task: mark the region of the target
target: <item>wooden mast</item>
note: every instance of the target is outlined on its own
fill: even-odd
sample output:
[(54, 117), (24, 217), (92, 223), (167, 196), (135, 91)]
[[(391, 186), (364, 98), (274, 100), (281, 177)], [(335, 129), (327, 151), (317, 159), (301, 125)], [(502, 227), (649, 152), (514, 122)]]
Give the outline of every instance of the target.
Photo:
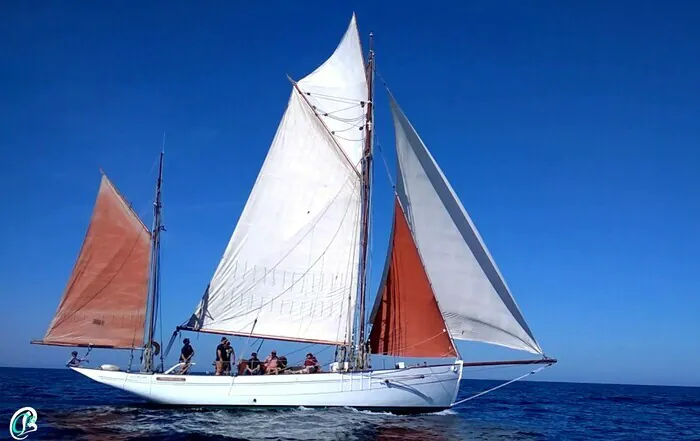
[(144, 348), (142, 364), (142, 371), (147, 372), (154, 372), (154, 356), (160, 352), (160, 347), (154, 354), (154, 345), (155, 329), (160, 292), (160, 232), (165, 230), (162, 225), (161, 212), (162, 205), (161, 194), (163, 167), (164, 149), (162, 149), (160, 154), (159, 165), (159, 170), (154, 203), (154, 217), (152, 233), (151, 261), (150, 290), (148, 299), (144, 341)]
[(365, 141), (362, 164), (362, 212), (360, 271), (359, 277), (360, 283), (358, 337), (358, 352), (355, 368), (364, 369), (368, 366), (367, 360), (366, 327), (365, 313), (366, 307), (367, 264), (368, 244), (370, 222), (371, 172), (372, 168), (373, 132), (373, 106), (374, 90), (373, 86), (374, 74), (373, 32), (369, 34), (369, 52), (366, 70), (368, 89), (368, 98), (366, 105)]

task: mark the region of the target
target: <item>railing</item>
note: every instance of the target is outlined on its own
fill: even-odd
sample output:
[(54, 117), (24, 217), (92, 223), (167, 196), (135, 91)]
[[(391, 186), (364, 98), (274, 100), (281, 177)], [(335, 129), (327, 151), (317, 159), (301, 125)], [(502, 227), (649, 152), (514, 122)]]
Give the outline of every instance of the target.
[(191, 362), (187, 363), (183, 362), (180, 362), (170, 368), (163, 373), (163, 374), (168, 375), (166, 374), (171, 374), (173, 371), (186, 365), (193, 366), (197, 363)]

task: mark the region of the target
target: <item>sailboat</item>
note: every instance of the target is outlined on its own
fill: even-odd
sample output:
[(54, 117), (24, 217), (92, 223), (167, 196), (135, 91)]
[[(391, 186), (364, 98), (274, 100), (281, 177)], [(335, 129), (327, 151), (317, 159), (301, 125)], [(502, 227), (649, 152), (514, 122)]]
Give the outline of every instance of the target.
[[(392, 226), (382, 279), (372, 304), (367, 303), (367, 275), (372, 186), (375, 61), (372, 41), (365, 61), (354, 14), (348, 28), (332, 55), (312, 73), (297, 81), (292, 80), (288, 104), (253, 188), (224, 253), (193, 312), (173, 333), (194, 332), (335, 346), (335, 361), (315, 374), (247, 375), (226, 376), (179, 374), (181, 363), (165, 370), (160, 345), (154, 338), (160, 299), (160, 263), (162, 152), (155, 197), (153, 227), (148, 230), (110, 180), (103, 176), (91, 221), (75, 266), (56, 313), (43, 339), (32, 343), (52, 345), (140, 351), (140, 368), (135, 371), (108, 364), (97, 368), (71, 367), (92, 380), (126, 391), (156, 403), (186, 406), (280, 407), (347, 407), (405, 413), (438, 411), (455, 405), (464, 367), (513, 364), (551, 364), (557, 361), (545, 356), (470, 217), (432, 155), (389, 91), (389, 101), (395, 130), (396, 168)], [(476, 341), (536, 354), (534, 359), (508, 361), (467, 362), (462, 359), (455, 340)], [(408, 366), (400, 362), (389, 368), (372, 368), (372, 355), (440, 359), (439, 363)]]

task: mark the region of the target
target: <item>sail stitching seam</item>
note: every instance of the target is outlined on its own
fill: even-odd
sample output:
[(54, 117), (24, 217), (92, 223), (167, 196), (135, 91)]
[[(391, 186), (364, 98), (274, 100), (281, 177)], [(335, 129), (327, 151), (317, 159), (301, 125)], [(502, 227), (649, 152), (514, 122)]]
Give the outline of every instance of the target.
[[(301, 276), (299, 280), (303, 279), (325, 254), (338, 235), (348, 213), (350, 205), (352, 205), (352, 200), (351, 198), (346, 206), (345, 214), (342, 221), (333, 237), (323, 252)], [(249, 314), (254, 311), (258, 311), (258, 316), (261, 309), (286, 293), (295, 286), (298, 281), (297, 282), (293, 281), (289, 287), (267, 302), (263, 303), (258, 307), (240, 314), (228, 318), (227, 321)], [(280, 265), (285, 258), (300, 244), (301, 240), (309, 234), (314, 228), (310, 228), (308, 232), (298, 241), (296, 245), (271, 268), (270, 271)], [(264, 277), (255, 282), (245, 291), (238, 295), (239, 297), (253, 289)], [(341, 189), (324, 211), (324, 213), (329, 209), (331, 205), (340, 194), (345, 186), (345, 183), (341, 188)], [(314, 225), (319, 222), (323, 215), (321, 215)], [(266, 276), (269, 272), (268, 270), (265, 274)]]
[[(424, 340), (407, 346), (401, 347), (397, 349), (393, 349), (392, 351), (397, 352), (412, 348), (413, 347), (420, 345), (427, 342), (439, 337), (446, 332), (444, 330)], [(393, 353), (388, 352), (381, 352), (374, 355), (398, 355)]]
[[(68, 315), (63, 317), (54, 324), (51, 329), (52, 330), (54, 329), (74, 315), (79, 311), (86, 307), (89, 303), (102, 293), (111, 283), (121, 271), (127, 263), (137, 244), (140, 239), (141, 238), (137, 236), (132, 246), (126, 259), (125, 258), (120, 267), (114, 273), (111, 278), (107, 281), (103, 287), (98, 290), (93, 296), (88, 299), (79, 307), (75, 309), (72, 313)], [(76, 279), (74, 283), (78, 280)]]

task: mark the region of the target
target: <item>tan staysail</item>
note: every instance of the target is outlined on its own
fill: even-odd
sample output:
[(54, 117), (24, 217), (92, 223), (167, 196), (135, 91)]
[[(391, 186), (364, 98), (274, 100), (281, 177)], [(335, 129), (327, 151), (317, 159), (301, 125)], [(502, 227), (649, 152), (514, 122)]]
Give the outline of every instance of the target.
[(369, 341), (371, 353), (387, 355), (413, 357), (455, 357), (456, 353), (426, 274), (407, 222), (398, 200), (396, 200), (394, 212), (394, 222), (389, 253), (389, 260), (379, 293), (372, 316), (372, 328)]
[(148, 293), (150, 254), (150, 233), (106, 176), (103, 175), (93, 213), (79, 255), (56, 313), (42, 341), (34, 343), (65, 346), (87, 346), (121, 348), (142, 347), (146, 304)]

